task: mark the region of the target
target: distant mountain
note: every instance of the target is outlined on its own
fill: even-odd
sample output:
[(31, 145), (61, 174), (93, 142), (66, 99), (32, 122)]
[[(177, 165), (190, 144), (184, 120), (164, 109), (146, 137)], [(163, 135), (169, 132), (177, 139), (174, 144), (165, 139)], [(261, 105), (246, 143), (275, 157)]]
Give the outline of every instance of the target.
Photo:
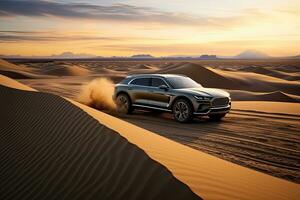
[(300, 55), (295, 55), (297, 56), (293, 56), (281, 57), (279, 58), (290, 59), (300, 59)]
[(270, 58), (270, 56), (262, 52), (254, 50), (247, 50), (243, 52), (233, 57), (233, 58), (238, 59), (263, 59)]
[(148, 54), (137, 54), (139, 55), (134, 55), (130, 57), (132, 58), (154, 58), (152, 55)]
[(211, 60), (218, 59), (216, 55), (202, 55), (198, 58), (206, 60)]
[(96, 55), (88, 54), (77, 54), (70, 52), (64, 52), (60, 54), (57, 54), (59, 55), (54, 54), (49, 57), (53, 58), (92, 58), (96, 57)]
[(30, 56), (12, 55), (0, 55), (0, 58), (17, 58), (23, 59), (21, 58), (32, 59), (67, 59), (84, 58), (93, 58), (97, 57), (96, 55), (88, 54), (77, 54), (70, 52), (64, 52), (60, 54), (55, 54), (48, 56)]
[(23, 56), (19, 55), (0, 55), (0, 58), (20, 58)]

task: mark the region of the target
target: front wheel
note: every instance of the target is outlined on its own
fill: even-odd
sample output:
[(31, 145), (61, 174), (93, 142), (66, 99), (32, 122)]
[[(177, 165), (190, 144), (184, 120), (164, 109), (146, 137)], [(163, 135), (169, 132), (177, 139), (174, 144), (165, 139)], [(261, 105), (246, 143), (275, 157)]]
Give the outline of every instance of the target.
[(192, 120), (193, 116), (193, 111), (192, 107), (188, 101), (184, 99), (179, 99), (174, 103), (173, 110), (173, 114), (176, 121), (183, 123), (188, 122), (188, 121)]
[(213, 121), (220, 121), (224, 116), (225, 118), (226, 113), (224, 114), (215, 114), (209, 115), (210, 120)]
[(133, 110), (131, 103), (131, 101), (128, 95), (126, 94), (120, 94), (117, 96), (117, 100), (116, 102), (117, 106), (117, 110), (119, 113), (126, 114), (130, 114)]

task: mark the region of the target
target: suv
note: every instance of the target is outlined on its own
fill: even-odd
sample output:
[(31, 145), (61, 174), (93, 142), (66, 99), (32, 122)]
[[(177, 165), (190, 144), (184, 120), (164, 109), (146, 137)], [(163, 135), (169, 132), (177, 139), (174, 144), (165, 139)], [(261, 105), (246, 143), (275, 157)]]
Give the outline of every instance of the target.
[(229, 111), (231, 107), (231, 99), (229, 93), (219, 89), (205, 88), (187, 76), (170, 74), (142, 74), (138, 75), (134, 75), (128, 76), (122, 81), (116, 85), (115, 92), (113, 97), (116, 102), (118, 111), (124, 113), (129, 114), (136, 108), (153, 109), (173, 113), (175, 119), (180, 122), (188, 122), (195, 116), (208, 116), (213, 120), (219, 120), (225, 116)]

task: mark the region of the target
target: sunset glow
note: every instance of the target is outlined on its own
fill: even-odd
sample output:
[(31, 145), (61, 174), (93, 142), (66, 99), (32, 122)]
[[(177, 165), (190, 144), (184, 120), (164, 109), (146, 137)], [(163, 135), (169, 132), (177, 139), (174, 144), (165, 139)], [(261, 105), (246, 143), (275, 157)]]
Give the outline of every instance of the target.
[(264, 52), (272, 56), (281, 56), (296, 55), (300, 53), (300, 1), (294, 0), (282, 1), (274, 0), (265, 2), (257, 1), (241, 1), (241, 3), (231, 0), (221, 1), (183, 1), (179, 0), (173, 1), (164, 0), (152, 2), (147, 0), (99, 1), (71, 1), (67, 0), (61, 1), (13, 0), (2, 0), (0, 4), (0, 55), (22, 55), (26, 56), (59, 54), (66, 51), (104, 56), (126, 56), (143, 53), (151, 54), (156, 56), (212, 54), (223, 55), (235, 55), (247, 49), (253, 49)]

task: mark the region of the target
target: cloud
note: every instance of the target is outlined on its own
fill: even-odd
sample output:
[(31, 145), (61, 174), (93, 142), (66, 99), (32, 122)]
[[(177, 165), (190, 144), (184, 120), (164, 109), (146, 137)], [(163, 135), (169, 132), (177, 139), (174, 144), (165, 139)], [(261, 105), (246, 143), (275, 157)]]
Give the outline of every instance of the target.
[(288, 7), (275, 10), (282, 13), (292, 14), (290, 15), (300, 16), (300, 6), (295, 6), (293, 7)]
[(116, 20), (120, 21), (124, 20), (129, 21), (157, 21), (161, 17), (167, 17), (163, 20), (174, 20), (175, 16), (168, 16), (170, 13), (159, 11), (154, 9), (146, 7), (139, 7), (123, 4), (117, 4), (110, 6), (104, 6), (82, 3), (63, 3), (51, 1), (44, 1), (28, 0), (24, 1), (20, 0), (1, 0), (0, 16), (15, 16), (17, 15), (33, 17), (40, 16), (45, 17), (49, 16), (53, 16), (67, 18), (95, 19), (96, 20)]
[(118, 42), (125, 41), (135, 41), (142, 40), (163, 41), (170, 40), (168, 39), (161, 38), (147, 37), (105, 37), (86, 35), (86, 33), (85, 32), (81, 33), (71, 34), (70, 33), (67, 35), (62, 33), (47, 31), (10, 31), (0, 30), (0, 43), (17, 42), (35, 42), (35, 41), (39, 42), (56, 41), (54, 42), (65, 41), (73, 41), (71, 42), (78, 41), (114, 41)]
[(119, 41), (124, 39), (125, 38), (109, 37), (105, 37), (89, 36), (79, 35), (67, 36), (56, 34), (49, 32), (22, 31), (0, 31), (0, 42), (9, 42), (30, 41), (72, 41), (85, 40), (83, 41), (90, 40), (98, 40), (105, 41), (103, 40), (115, 41), (113, 40)]
[(212, 17), (197, 16), (174, 12), (168, 12), (148, 7), (135, 6), (124, 4), (116, 4), (109, 6), (105, 6), (82, 3), (65, 3), (53, 1), (21, 0), (1, 0), (0, 17), (24, 16), (31, 17), (57, 17), (71, 19), (77, 18), (79, 19), (98, 20), (102, 20), (134, 22), (146, 23), (147, 22), (163, 24), (193, 25), (210, 26), (219, 26), (223, 27), (227, 25), (237, 24), (246, 17), (247, 17), (259, 14), (253, 11), (249, 12), (246, 11), (242, 16), (226, 17), (218, 17), (210, 16)]

